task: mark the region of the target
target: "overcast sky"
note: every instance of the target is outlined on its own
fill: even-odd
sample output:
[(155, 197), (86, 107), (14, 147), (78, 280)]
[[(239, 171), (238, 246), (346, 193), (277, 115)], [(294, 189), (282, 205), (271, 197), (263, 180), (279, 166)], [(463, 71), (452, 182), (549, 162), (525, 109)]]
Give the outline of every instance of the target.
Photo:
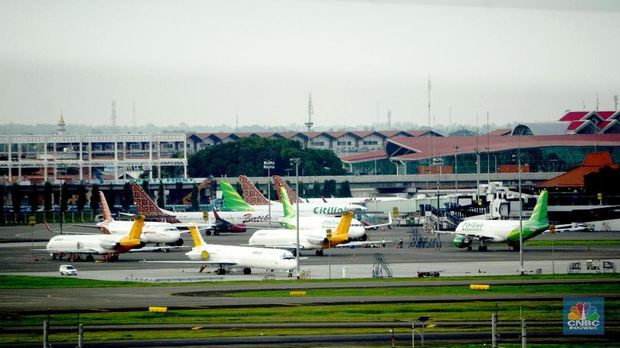
[(392, 121), (427, 125), (427, 80), (430, 73), (432, 84), (432, 114), (438, 124), (475, 124), (477, 113), (484, 124), (487, 110), (492, 123), (555, 121), (567, 110), (595, 109), (597, 92), (601, 110), (614, 109), (613, 95), (620, 94), (620, 0), (554, 0), (542, 1), (477, 0), (401, 1), (253, 0), (203, 1), (0, 1), (0, 123), (56, 123), (61, 109), (68, 124), (110, 125), (111, 101), (116, 100), (119, 125), (133, 125), (132, 104), (135, 100), (137, 124), (235, 125), (235, 114), (240, 125), (286, 126), (307, 121), (308, 93), (313, 95), (315, 124), (323, 127), (346, 124), (361, 125), (387, 122), (387, 110), (391, 110)]

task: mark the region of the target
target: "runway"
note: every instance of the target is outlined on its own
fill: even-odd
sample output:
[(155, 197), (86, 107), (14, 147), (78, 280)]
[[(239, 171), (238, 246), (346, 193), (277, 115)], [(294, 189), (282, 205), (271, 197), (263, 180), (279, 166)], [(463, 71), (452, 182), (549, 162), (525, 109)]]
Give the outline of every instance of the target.
[[(409, 247), (411, 228), (399, 227), (390, 230), (369, 232), (370, 240), (385, 241), (385, 247), (375, 248), (343, 248), (327, 249), (322, 257), (317, 256), (311, 251), (301, 251), (300, 269), (315, 279), (337, 278), (365, 278), (372, 277), (376, 254), (381, 253), (389, 265), (394, 277), (416, 277), (418, 271), (440, 271), (442, 275), (489, 275), (514, 274), (519, 268), (519, 253), (509, 250), (505, 244), (490, 244), (488, 252), (468, 251), (454, 247), (449, 236), (443, 236), (441, 248), (421, 248)], [(175, 281), (194, 281), (206, 278), (210, 280), (224, 279), (228, 280), (259, 279), (270, 274), (255, 268), (252, 276), (228, 275), (224, 278), (208, 273), (197, 273), (198, 268), (185, 265), (146, 263), (141, 261), (161, 261), (186, 260), (185, 254), (191, 247), (191, 238), (187, 235), (184, 247), (175, 252), (163, 253), (133, 253), (121, 254), (119, 262), (94, 263), (82, 262), (75, 263), (81, 278), (108, 280)], [(46, 241), (53, 235), (41, 226), (0, 227), (0, 260), (2, 267), (0, 272), (37, 275), (56, 275), (59, 265), (69, 262), (61, 260), (52, 260), (46, 252), (32, 249), (45, 249)], [(620, 253), (620, 245), (600, 246), (531, 246), (526, 246), (523, 251), (524, 267), (529, 272), (556, 273), (566, 273), (569, 261), (608, 260), (616, 262)], [(620, 240), (620, 234), (613, 232), (578, 232), (538, 236), (537, 241), (553, 238), (558, 241), (567, 240)], [(206, 237), (207, 242), (216, 244), (245, 245), (252, 232)], [(89, 231), (83, 228), (65, 225), (65, 231)], [(404, 248), (396, 248), (397, 242), (402, 239)], [(435, 238), (429, 234), (426, 238)], [(279, 278), (284, 275), (274, 275)]]

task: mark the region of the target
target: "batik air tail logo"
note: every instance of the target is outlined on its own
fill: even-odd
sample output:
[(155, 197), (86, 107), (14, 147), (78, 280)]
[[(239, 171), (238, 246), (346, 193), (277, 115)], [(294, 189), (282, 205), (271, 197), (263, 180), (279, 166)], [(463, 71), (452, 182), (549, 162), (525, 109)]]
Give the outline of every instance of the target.
[(603, 315), (604, 303), (602, 298), (592, 298), (590, 299), (583, 299), (579, 300), (575, 299), (565, 299), (564, 301), (565, 317), (564, 334), (580, 334), (593, 335), (604, 334), (604, 320)]

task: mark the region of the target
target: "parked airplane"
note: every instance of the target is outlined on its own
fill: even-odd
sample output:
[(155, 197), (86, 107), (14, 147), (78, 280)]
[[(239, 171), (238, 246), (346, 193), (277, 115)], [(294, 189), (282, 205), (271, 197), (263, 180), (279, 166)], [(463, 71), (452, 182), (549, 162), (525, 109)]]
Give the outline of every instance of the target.
[[(319, 256), (323, 255), (323, 249), (336, 247), (336, 245), (350, 242), (348, 231), (354, 214), (351, 210), (342, 214), (339, 224), (335, 230), (321, 228), (309, 230), (299, 230), (299, 248), (306, 250), (316, 250), (315, 254)], [(292, 250), (297, 248), (297, 233), (289, 229), (272, 229), (270, 230), (259, 230), (255, 232), (249, 240), (249, 245), (256, 246), (272, 247)]]
[(149, 261), (147, 262), (164, 263), (199, 264), (204, 265), (218, 265), (217, 274), (225, 274), (230, 267), (238, 267), (243, 268), (243, 274), (251, 274), (253, 268), (261, 268), (271, 272), (275, 270), (282, 270), (288, 272), (289, 277), (292, 277), (292, 272), (297, 266), (297, 262), (292, 253), (286, 250), (224, 245), (209, 244), (205, 242), (195, 226), (189, 228), (194, 242), (194, 247), (186, 254), (190, 260), (188, 261)]
[[(172, 224), (165, 222), (145, 222), (142, 230), (141, 239), (144, 243), (154, 243), (158, 244), (163, 243), (170, 245), (180, 246), (183, 245), (183, 239), (181, 238), (179, 230)], [(130, 231), (134, 223), (130, 221), (117, 221), (113, 219), (110, 210), (103, 192), (99, 191), (101, 207), (102, 211), (103, 221), (96, 224), (99, 229), (105, 233), (115, 235), (123, 235)]]
[[(242, 221), (242, 217), (231, 214), (214, 214), (215, 222), (211, 221), (208, 212), (175, 212), (159, 208), (143, 189), (133, 181), (131, 184), (135, 202), (139, 212), (147, 216), (155, 216), (175, 225), (175, 226), (189, 228), (188, 224), (193, 223), (197, 224), (199, 228), (207, 230), (208, 235), (212, 232), (218, 234), (221, 232), (246, 232), (246, 226), (238, 221)], [(234, 216), (234, 221), (229, 218)]]
[[(235, 211), (252, 211), (265, 213), (269, 210), (268, 205), (261, 205), (253, 206), (244, 201), (231, 184), (225, 181), (221, 180), (219, 182), (223, 197), (225, 209)], [(302, 202), (300, 205), (300, 216), (325, 215), (333, 215), (352, 210), (356, 212), (363, 212), (367, 209), (361, 205), (347, 204), (311, 203), (306, 203)], [(272, 220), (275, 220), (283, 216), (283, 208), (281, 203), (275, 202), (271, 202), (271, 208)]]
[[(478, 251), (486, 251), (487, 247), (486, 243), (493, 242), (500, 242), (507, 243), (515, 252), (519, 250), (519, 234), (520, 229), (518, 220), (465, 220), (459, 224), (454, 232), (446, 231), (436, 231), (440, 233), (456, 234), (453, 243), (456, 247), (472, 249), (473, 240), (477, 239), (479, 242)], [(539, 196), (536, 204), (531, 216), (527, 221), (523, 221), (522, 230), (522, 237), (523, 241), (530, 239), (546, 231), (549, 227), (547, 215), (547, 207), (548, 193), (545, 189)]]
[(318, 204), (316, 203), (331, 204), (345, 204), (364, 205), (368, 200), (385, 201), (405, 200), (405, 198), (399, 197), (332, 197), (310, 198), (304, 198), (298, 197), (297, 193), (291, 188), (281, 176), (273, 175), (272, 177), (274, 181), (276, 192), (277, 190), (278, 198), (281, 202), (280, 191), (279, 187), (284, 187), (286, 190), (292, 203), (297, 201)]
[[(86, 255), (86, 261), (94, 261), (93, 255), (105, 255), (105, 259), (111, 261), (118, 260), (118, 254), (144, 247), (144, 242), (140, 240), (141, 235), (144, 224), (144, 216), (139, 216), (134, 221), (131, 229), (128, 234), (124, 235), (98, 234), (76, 235), (60, 235), (52, 237), (44, 250), (50, 253), (54, 259), (68, 255), (74, 261), (79, 261), (83, 255)], [(142, 250), (146, 252), (152, 250)]]
[[(323, 216), (301, 216), (297, 217), (296, 213), (289, 200), (286, 190), (281, 187), (281, 195), (284, 212), (284, 216), (277, 221), (289, 230), (296, 230), (297, 222), (298, 220), (300, 230), (312, 230), (321, 229), (325, 230), (330, 229), (336, 229), (341, 220), (341, 217)], [(359, 239), (366, 240), (366, 230), (360, 221), (352, 217), (348, 233), (349, 239)]]

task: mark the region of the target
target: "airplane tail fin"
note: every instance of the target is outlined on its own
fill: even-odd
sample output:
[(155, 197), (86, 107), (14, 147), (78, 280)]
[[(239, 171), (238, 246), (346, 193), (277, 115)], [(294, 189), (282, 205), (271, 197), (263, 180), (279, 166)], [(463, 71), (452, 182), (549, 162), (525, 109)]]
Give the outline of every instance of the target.
[(335, 233), (337, 235), (348, 235), (349, 230), (352, 220), (354, 213), (353, 211), (347, 211), (342, 214), (341, 219), (338, 226), (337, 227)]
[(244, 175), (240, 175), (239, 179), (242, 186), (243, 194), (243, 198), (248, 204), (253, 205), (267, 205), (270, 203), (251, 181)]
[(144, 224), (145, 216), (141, 215), (135, 219), (129, 234), (130, 239), (140, 239), (140, 238)]
[(290, 202), (294, 203), (298, 203), (299, 201), (299, 197), (298, 197), (296, 192), (291, 189), (286, 182), (282, 177), (277, 175), (273, 175), (272, 178), (273, 178), (275, 187), (277, 192), (278, 192), (279, 200), (282, 201), (282, 198), (280, 192), (280, 187), (281, 187), (285, 188), (289, 198)]
[(131, 182), (132, 189), (135, 203), (140, 214), (147, 215), (164, 215), (163, 211), (158, 207), (155, 203), (142, 188), (141, 186), (134, 182)]
[(296, 217), (296, 214), (291, 204), (287, 193), (285, 188), (281, 187), (280, 192), (281, 202), (283, 206), (283, 217), (288, 218), (292, 218)]
[(548, 199), (548, 190), (543, 190), (540, 194), (531, 216), (527, 222), (523, 224), (529, 228), (538, 230), (547, 228), (549, 224), (548, 221), (547, 211)]
[(191, 235), (193, 240), (194, 246), (194, 247), (198, 247), (202, 246), (206, 244), (200, 233), (198, 228), (196, 224), (194, 223), (189, 229)]
[(101, 205), (103, 217), (103, 222), (108, 223), (114, 220), (111, 215), (111, 213), (104, 194), (102, 191), (99, 191), (99, 197)]
[(169, 223), (181, 223), (178, 219), (170, 216), (160, 209), (156, 204), (142, 188), (141, 186), (134, 182), (131, 182), (132, 192), (133, 190), (134, 201), (137, 207), (139, 213), (145, 216), (157, 216), (159, 220), (164, 220)]
[(222, 191), (222, 195), (224, 203), (224, 208), (234, 211), (244, 211), (253, 210), (253, 208), (246, 202), (242, 198), (231, 184), (223, 180), (219, 180), (219, 184)]

